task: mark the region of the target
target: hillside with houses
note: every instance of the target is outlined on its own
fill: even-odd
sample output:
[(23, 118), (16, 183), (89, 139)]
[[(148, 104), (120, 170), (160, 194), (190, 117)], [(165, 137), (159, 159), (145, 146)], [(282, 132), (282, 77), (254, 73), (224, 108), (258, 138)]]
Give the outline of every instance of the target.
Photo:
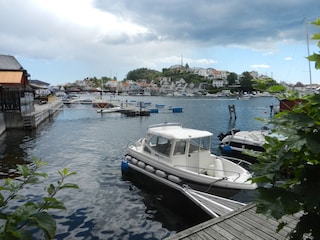
[(294, 90), (307, 93), (319, 88), (320, 84), (305, 85), (300, 82), (293, 85), (289, 85), (285, 83), (280, 83), (268, 76), (260, 74), (256, 71), (245, 72), (238, 74), (224, 70), (219, 70), (212, 68), (190, 68), (186, 63), (186, 66), (179, 65), (175, 65), (165, 69), (161, 72), (144, 68), (134, 70), (129, 72), (126, 79), (119, 81), (115, 78), (101, 77), (102, 78), (90, 77), (60, 86), (53, 88), (56, 90), (65, 90), (69, 92), (86, 91), (103, 91), (125, 95), (168, 96), (200, 96), (204, 95), (211, 96), (219, 96), (224, 95), (263, 92), (282, 92), (286, 90)]

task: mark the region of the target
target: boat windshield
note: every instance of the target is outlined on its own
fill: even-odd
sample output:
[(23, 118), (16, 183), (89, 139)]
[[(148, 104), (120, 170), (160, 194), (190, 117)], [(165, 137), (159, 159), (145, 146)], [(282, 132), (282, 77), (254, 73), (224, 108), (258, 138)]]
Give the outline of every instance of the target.
[(152, 136), (149, 142), (149, 146), (154, 150), (160, 153), (168, 156), (170, 152), (171, 147), (171, 143), (169, 139), (159, 136)]
[(197, 138), (191, 139), (190, 143), (189, 152), (190, 153), (198, 151), (209, 150), (210, 148), (210, 136), (206, 137), (200, 138)]

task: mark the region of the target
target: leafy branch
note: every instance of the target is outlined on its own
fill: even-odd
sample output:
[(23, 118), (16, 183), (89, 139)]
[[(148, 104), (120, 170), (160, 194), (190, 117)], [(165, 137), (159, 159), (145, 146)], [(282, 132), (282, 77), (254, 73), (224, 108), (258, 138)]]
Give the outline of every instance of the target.
[[(34, 166), (32, 167), (25, 165), (17, 165), (18, 172), (21, 174), (21, 179), (6, 179), (4, 183), (0, 188), (0, 221), (5, 224), (0, 226), (0, 239), (32, 239), (31, 229), (37, 228), (43, 231), (45, 239), (52, 239), (55, 235), (56, 227), (56, 223), (52, 216), (47, 211), (50, 209), (66, 209), (63, 202), (56, 199), (55, 196), (60, 190), (68, 188), (78, 188), (77, 184), (65, 183), (66, 178), (77, 173), (74, 172), (70, 172), (66, 169), (58, 171), (60, 178), (55, 185), (51, 183), (47, 189), (46, 187), (47, 196), (43, 198), (43, 202), (35, 202), (27, 201), (24, 196), (19, 195), (19, 191), (23, 189), (27, 184), (36, 184), (40, 183), (39, 177), (46, 178), (48, 177), (46, 173), (41, 173), (37, 170), (48, 163), (34, 158), (33, 160)], [(10, 202), (15, 199), (25, 199), (25, 203), (17, 207), (13, 212), (10, 212), (6, 209)], [(6, 193), (6, 197), (1, 193)]]
[[(298, 104), (290, 111), (285, 111), (278, 114), (268, 122), (274, 126), (274, 131), (285, 137), (284, 139), (280, 139), (273, 137), (266, 137), (265, 152), (259, 155), (254, 155), (258, 158), (259, 162), (253, 165), (252, 170), (256, 173), (252, 180), (259, 184), (259, 194), (256, 201), (258, 213), (273, 217), (280, 221), (277, 231), (279, 231), (287, 224), (282, 217), (286, 215), (293, 215), (297, 213), (298, 221), (294, 229), (290, 234), (290, 239), (303, 239), (307, 236), (311, 236), (315, 239), (320, 239), (320, 196), (318, 192), (320, 188), (320, 177), (319, 179), (320, 168), (320, 94), (315, 94), (304, 97), (302, 102)], [(320, 69), (320, 55), (315, 53), (307, 58), (311, 61), (316, 61), (316, 69)], [(320, 47), (320, 34), (315, 34), (313, 38), (319, 40), (318, 46)], [(313, 23), (320, 28), (320, 17)]]

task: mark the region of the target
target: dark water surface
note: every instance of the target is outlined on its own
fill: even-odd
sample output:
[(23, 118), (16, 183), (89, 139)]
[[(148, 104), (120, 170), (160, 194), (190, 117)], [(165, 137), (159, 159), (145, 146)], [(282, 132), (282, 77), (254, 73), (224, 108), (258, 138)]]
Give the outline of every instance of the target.
[[(44, 185), (36, 186), (30, 186), (22, 191), (31, 198), (44, 194), (43, 188), (50, 183), (55, 183), (58, 179), (58, 171), (64, 168), (78, 173), (67, 180), (79, 185), (80, 189), (76, 190), (72, 189), (62, 190), (56, 197), (65, 203), (67, 210), (54, 212), (58, 225), (56, 239), (163, 239), (195, 224), (191, 219), (187, 219), (162, 205), (157, 196), (135, 186), (129, 181), (122, 179), (120, 165), (128, 141), (137, 139), (144, 136), (148, 125), (166, 122), (179, 122), (186, 127), (207, 130), (214, 133), (212, 151), (218, 153), (218, 140), (217, 135), (234, 127), (244, 130), (253, 130), (260, 129), (264, 124), (254, 119), (258, 117), (270, 118), (269, 104), (278, 105), (277, 100), (271, 97), (262, 97), (245, 100), (214, 98), (135, 97), (118, 97), (122, 101), (129, 100), (145, 101), (177, 107), (183, 107), (183, 113), (165, 113), (153, 114), (148, 117), (126, 117), (118, 113), (99, 114), (89, 105), (78, 105), (66, 106), (50, 120), (42, 125), (36, 130), (28, 132), (21, 130), (9, 130), (0, 137), (0, 177), (15, 177), (15, 164), (29, 161), (34, 157), (40, 158), (49, 164), (40, 170), (49, 174), (49, 179), (44, 181)], [(231, 103), (236, 106), (237, 120), (230, 120), (228, 107)]]

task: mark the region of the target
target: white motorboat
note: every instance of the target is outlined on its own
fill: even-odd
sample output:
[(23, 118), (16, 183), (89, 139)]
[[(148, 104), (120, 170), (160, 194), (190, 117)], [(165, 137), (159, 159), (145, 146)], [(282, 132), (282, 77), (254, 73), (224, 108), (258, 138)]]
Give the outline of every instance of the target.
[(241, 190), (254, 190), (257, 186), (249, 180), (252, 176), (248, 171), (239, 165), (222, 157), (216, 156), (210, 152), (211, 140), (213, 134), (207, 131), (184, 128), (180, 124), (174, 123), (163, 123), (165, 124), (151, 125), (147, 131), (146, 136), (133, 143), (132, 141), (128, 143), (125, 160), (128, 167), (121, 170), (124, 175), (129, 174), (138, 166), (141, 173), (151, 173), (179, 184), (186, 185), (198, 190), (203, 190), (214, 193), (223, 192), (235, 193)]
[(119, 112), (121, 109), (121, 107), (115, 106), (114, 107), (104, 108), (97, 109), (97, 113), (108, 113)]
[(233, 129), (225, 134), (222, 133), (218, 136), (220, 141), (220, 147), (223, 153), (229, 156), (242, 157), (251, 162), (256, 162), (256, 159), (247, 155), (242, 152), (245, 150), (252, 150), (258, 152), (263, 152), (266, 150), (262, 147), (266, 143), (265, 136), (275, 136), (269, 129), (264, 127), (260, 130), (248, 131), (241, 131), (238, 129)]

